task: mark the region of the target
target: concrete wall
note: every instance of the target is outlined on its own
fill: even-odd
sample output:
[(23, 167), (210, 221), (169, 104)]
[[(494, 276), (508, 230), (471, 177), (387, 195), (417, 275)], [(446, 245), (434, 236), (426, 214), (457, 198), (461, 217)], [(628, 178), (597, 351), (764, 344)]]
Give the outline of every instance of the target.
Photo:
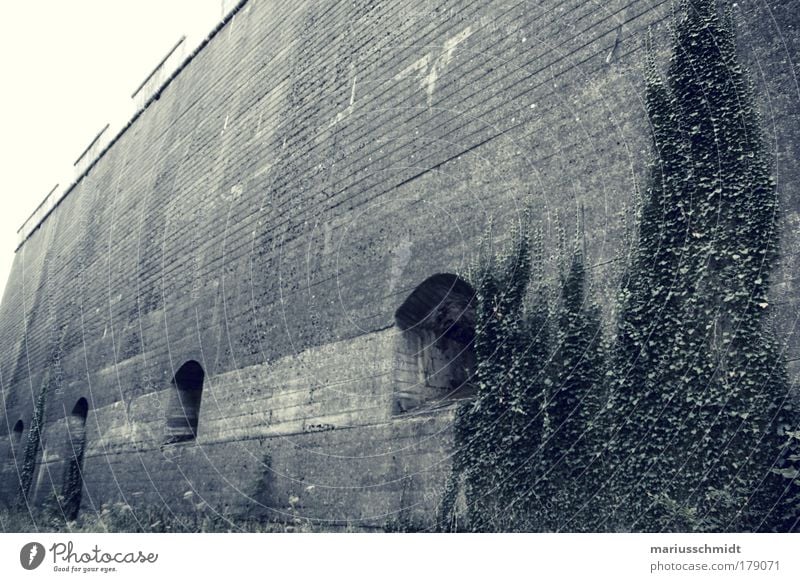
[[(49, 384), (45, 449), (33, 488), (39, 501), (61, 487), (66, 417), (80, 396), (89, 401), (83, 511), (117, 500), (183, 509), (187, 490), (220, 511), (287, 511), (292, 495), (302, 516), (379, 526), (397, 518), (430, 520), (447, 470), (452, 406), (406, 415), (391, 415), (396, 309), (419, 283), (435, 273), (462, 273), (491, 214), (500, 240), (529, 196), (547, 231), (549, 254), (557, 224), (570, 230), (582, 205), (594, 295), (610, 310), (620, 268), (628, 250), (625, 233), (644, 180), (649, 143), (643, 106), (642, 41), (648, 26), (666, 55), (670, 3), (659, 0), (555, 0), (536, 2), (451, 0), (322, 2), (248, 1), (129, 127), (19, 249), (0, 310), (0, 363), (4, 417), (0, 425), (0, 453), (5, 459), (13, 423), (23, 418), (27, 432), (3, 471), (1, 497), (12, 500), (36, 394), (43, 383)], [(741, 51), (755, 78), (784, 208), (783, 266), (774, 286), (782, 335), (791, 361), (800, 358), (796, 333), (800, 134), (797, 78), (799, 16), (790, 0), (739, 1)], [(190, 358), (200, 362), (206, 373), (197, 441), (161, 448), (173, 374)]]

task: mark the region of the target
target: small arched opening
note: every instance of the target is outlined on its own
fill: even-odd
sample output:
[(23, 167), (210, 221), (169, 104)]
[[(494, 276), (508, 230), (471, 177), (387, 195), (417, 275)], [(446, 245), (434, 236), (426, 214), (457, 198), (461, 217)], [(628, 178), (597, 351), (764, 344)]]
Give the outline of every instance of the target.
[(173, 387), (167, 411), (167, 420), (165, 444), (181, 442), (195, 439), (197, 435), (203, 385), (205, 373), (201, 365), (193, 359), (182, 365), (175, 374), (172, 381)]
[(475, 391), (471, 381), (474, 373), (475, 361), (473, 346), (475, 322), (473, 300), (475, 293), (471, 286), (462, 279), (453, 274), (436, 274), (427, 279), (412, 292), (395, 313), (395, 323), (400, 332), (396, 338), (393, 376), (395, 391), (393, 402), (393, 414), (401, 413), (428, 405), (439, 405), (474, 395)]
[(67, 439), (66, 464), (64, 470), (62, 489), (62, 509), (67, 520), (73, 520), (77, 518), (80, 508), (83, 485), (83, 462), (86, 440), (86, 422), (89, 406), (87, 399), (82, 397), (76, 403), (66, 420)]
[(15, 424), (10, 435), (9, 458), (14, 458), (17, 452), (17, 449), (22, 439), (22, 435), (24, 430), (24, 424), (21, 418)]

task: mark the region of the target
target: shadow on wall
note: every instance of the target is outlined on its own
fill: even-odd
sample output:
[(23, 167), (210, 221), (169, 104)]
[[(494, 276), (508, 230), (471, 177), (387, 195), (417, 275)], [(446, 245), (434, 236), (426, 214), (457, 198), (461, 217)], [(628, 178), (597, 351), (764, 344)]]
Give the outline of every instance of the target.
[(413, 291), (395, 313), (395, 321), (399, 332), (395, 340), (395, 356), (393, 368), (393, 384), (395, 388), (392, 409), (394, 415), (417, 409), (423, 410), (449, 404), (454, 401), (474, 396), (475, 388), (471, 382), (475, 366), (473, 345), (475, 333), (475, 318), (473, 302), (475, 293), (471, 286), (458, 276), (450, 274), (437, 274), (428, 278)]

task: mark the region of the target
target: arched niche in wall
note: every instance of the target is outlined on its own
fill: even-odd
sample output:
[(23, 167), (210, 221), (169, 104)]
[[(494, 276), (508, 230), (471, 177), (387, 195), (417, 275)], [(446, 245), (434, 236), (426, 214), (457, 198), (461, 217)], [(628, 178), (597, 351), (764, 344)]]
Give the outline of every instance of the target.
[(81, 503), (83, 484), (83, 462), (86, 440), (86, 422), (89, 406), (87, 399), (81, 397), (75, 404), (66, 419), (66, 454), (62, 488), (62, 510), (67, 520), (73, 520), (77, 518)]
[(21, 442), (24, 429), (24, 424), (21, 418), (15, 424), (10, 435), (9, 450), (8, 458), (13, 458), (18, 455), (18, 448)]
[(455, 400), (472, 396), (475, 391), (471, 382), (475, 364), (473, 347), (475, 319), (473, 304), (474, 291), (468, 283), (453, 274), (436, 274), (421, 283), (406, 299), (395, 313), (395, 322), (399, 332), (396, 337), (393, 372), (394, 394), (392, 412), (398, 414), (426, 406), (445, 404)]
[(183, 364), (175, 374), (172, 380), (173, 387), (167, 410), (166, 431), (165, 444), (176, 443), (195, 439), (197, 435), (203, 385), (205, 373), (201, 365), (193, 359)]

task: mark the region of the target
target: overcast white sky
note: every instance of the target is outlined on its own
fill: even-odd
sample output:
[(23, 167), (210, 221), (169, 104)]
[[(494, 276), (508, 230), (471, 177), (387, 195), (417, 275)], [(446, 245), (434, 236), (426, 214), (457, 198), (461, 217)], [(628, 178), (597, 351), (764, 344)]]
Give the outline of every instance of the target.
[(3, 32), (0, 36), (0, 69), (2, 76), (0, 95), (0, 152), (2, 156), (0, 202), (0, 285), (4, 290), (17, 242), (16, 231), (101, 129), (122, 109), (128, 107), (133, 92), (184, 33), (190, 37), (208, 33), (222, 17), (222, 0), (38, 0), (34, 2), (16, 0), (2, 4)]

